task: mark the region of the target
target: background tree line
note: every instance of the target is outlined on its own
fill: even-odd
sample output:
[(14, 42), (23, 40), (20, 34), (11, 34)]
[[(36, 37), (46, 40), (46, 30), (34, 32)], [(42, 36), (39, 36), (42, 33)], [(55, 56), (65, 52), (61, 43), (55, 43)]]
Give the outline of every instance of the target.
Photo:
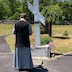
[[(69, 0), (69, 2), (67, 1), (62, 2), (58, 2), (55, 0), (39, 0), (40, 2), (40, 12), (45, 16), (46, 20), (46, 22), (47, 24), (51, 22), (53, 24), (62, 24), (67, 23), (67, 24), (72, 22), (72, 0)], [(13, 20), (11, 19), (18, 20), (19, 19), (20, 13), (24, 12), (28, 14), (29, 16), (28, 20), (33, 20), (33, 15), (28, 9), (26, 0), (0, 0), (0, 20), (10, 20), (8, 19)], [(32, 3), (33, 3), (33, 0), (28, 0)]]

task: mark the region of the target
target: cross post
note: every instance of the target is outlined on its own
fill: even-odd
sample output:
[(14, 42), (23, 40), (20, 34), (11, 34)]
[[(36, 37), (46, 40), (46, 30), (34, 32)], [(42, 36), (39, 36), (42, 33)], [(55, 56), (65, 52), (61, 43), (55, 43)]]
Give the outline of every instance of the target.
[(39, 9), (39, 0), (34, 0), (34, 5), (33, 7), (29, 1), (27, 1), (28, 5), (28, 9), (34, 14), (34, 19), (35, 31), (35, 36), (36, 46), (40, 46), (41, 42), (40, 44), (40, 23), (39, 25), (40, 20), (45, 26), (45, 18), (40, 14)]

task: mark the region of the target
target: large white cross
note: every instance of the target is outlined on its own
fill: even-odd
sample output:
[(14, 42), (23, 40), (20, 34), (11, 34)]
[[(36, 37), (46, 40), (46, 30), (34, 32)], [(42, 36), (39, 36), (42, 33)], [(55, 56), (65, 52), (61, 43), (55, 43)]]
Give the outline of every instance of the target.
[(29, 1), (27, 1), (28, 5), (28, 9), (34, 14), (34, 18), (35, 28), (35, 32), (36, 40), (35, 38), (36, 44), (36, 46), (39, 46), (40, 44), (40, 26), (39, 21), (41, 21), (44, 26), (45, 24), (45, 18), (40, 14), (39, 9), (39, 0), (34, 0), (34, 5), (33, 7)]

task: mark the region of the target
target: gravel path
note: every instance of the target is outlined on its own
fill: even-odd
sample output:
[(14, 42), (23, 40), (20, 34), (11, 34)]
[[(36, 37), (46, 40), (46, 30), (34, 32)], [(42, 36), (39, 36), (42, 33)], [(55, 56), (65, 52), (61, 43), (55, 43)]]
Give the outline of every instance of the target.
[[(14, 70), (12, 66), (13, 64), (13, 54), (10, 49), (10, 47), (7, 43), (5, 39), (5, 36), (1, 36), (0, 39), (0, 72), (20, 72), (18, 70)], [(43, 68), (42, 66), (35, 68), (31, 71), (34, 72), (48, 72), (48, 70)], [(29, 72), (27, 71), (21, 71), (24, 72)]]
[(7, 53), (11, 52), (10, 48), (5, 39), (5, 36), (1, 36), (0, 39), (0, 53)]
[[(44, 67), (40, 66), (36, 68), (34, 68), (32, 72), (72, 72), (72, 54), (68, 54), (66, 55), (65, 55), (57, 59), (49, 61), (45, 60), (47, 61), (44, 60), (43, 66)], [(13, 62), (13, 53), (11, 51), (9, 46), (5, 40), (5, 36), (1, 36), (3, 37), (0, 37), (0, 72), (19, 72), (16, 70), (14, 70), (12, 66)], [(26, 71), (21, 71), (24, 72), (28, 72)], [(36, 62), (39, 60), (34, 61)], [(40, 60), (40, 62), (41, 62), (41, 61)]]

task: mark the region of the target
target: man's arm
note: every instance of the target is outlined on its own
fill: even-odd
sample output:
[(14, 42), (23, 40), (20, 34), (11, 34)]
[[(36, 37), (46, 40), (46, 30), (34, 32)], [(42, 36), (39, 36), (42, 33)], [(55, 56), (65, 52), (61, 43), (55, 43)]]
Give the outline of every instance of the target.
[(14, 34), (16, 34), (15, 27), (14, 25), (12, 32)]
[(30, 24), (29, 23), (29, 28), (28, 26), (29, 31), (29, 35), (32, 35), (33, 31), (32, 33), (32, 28)]

